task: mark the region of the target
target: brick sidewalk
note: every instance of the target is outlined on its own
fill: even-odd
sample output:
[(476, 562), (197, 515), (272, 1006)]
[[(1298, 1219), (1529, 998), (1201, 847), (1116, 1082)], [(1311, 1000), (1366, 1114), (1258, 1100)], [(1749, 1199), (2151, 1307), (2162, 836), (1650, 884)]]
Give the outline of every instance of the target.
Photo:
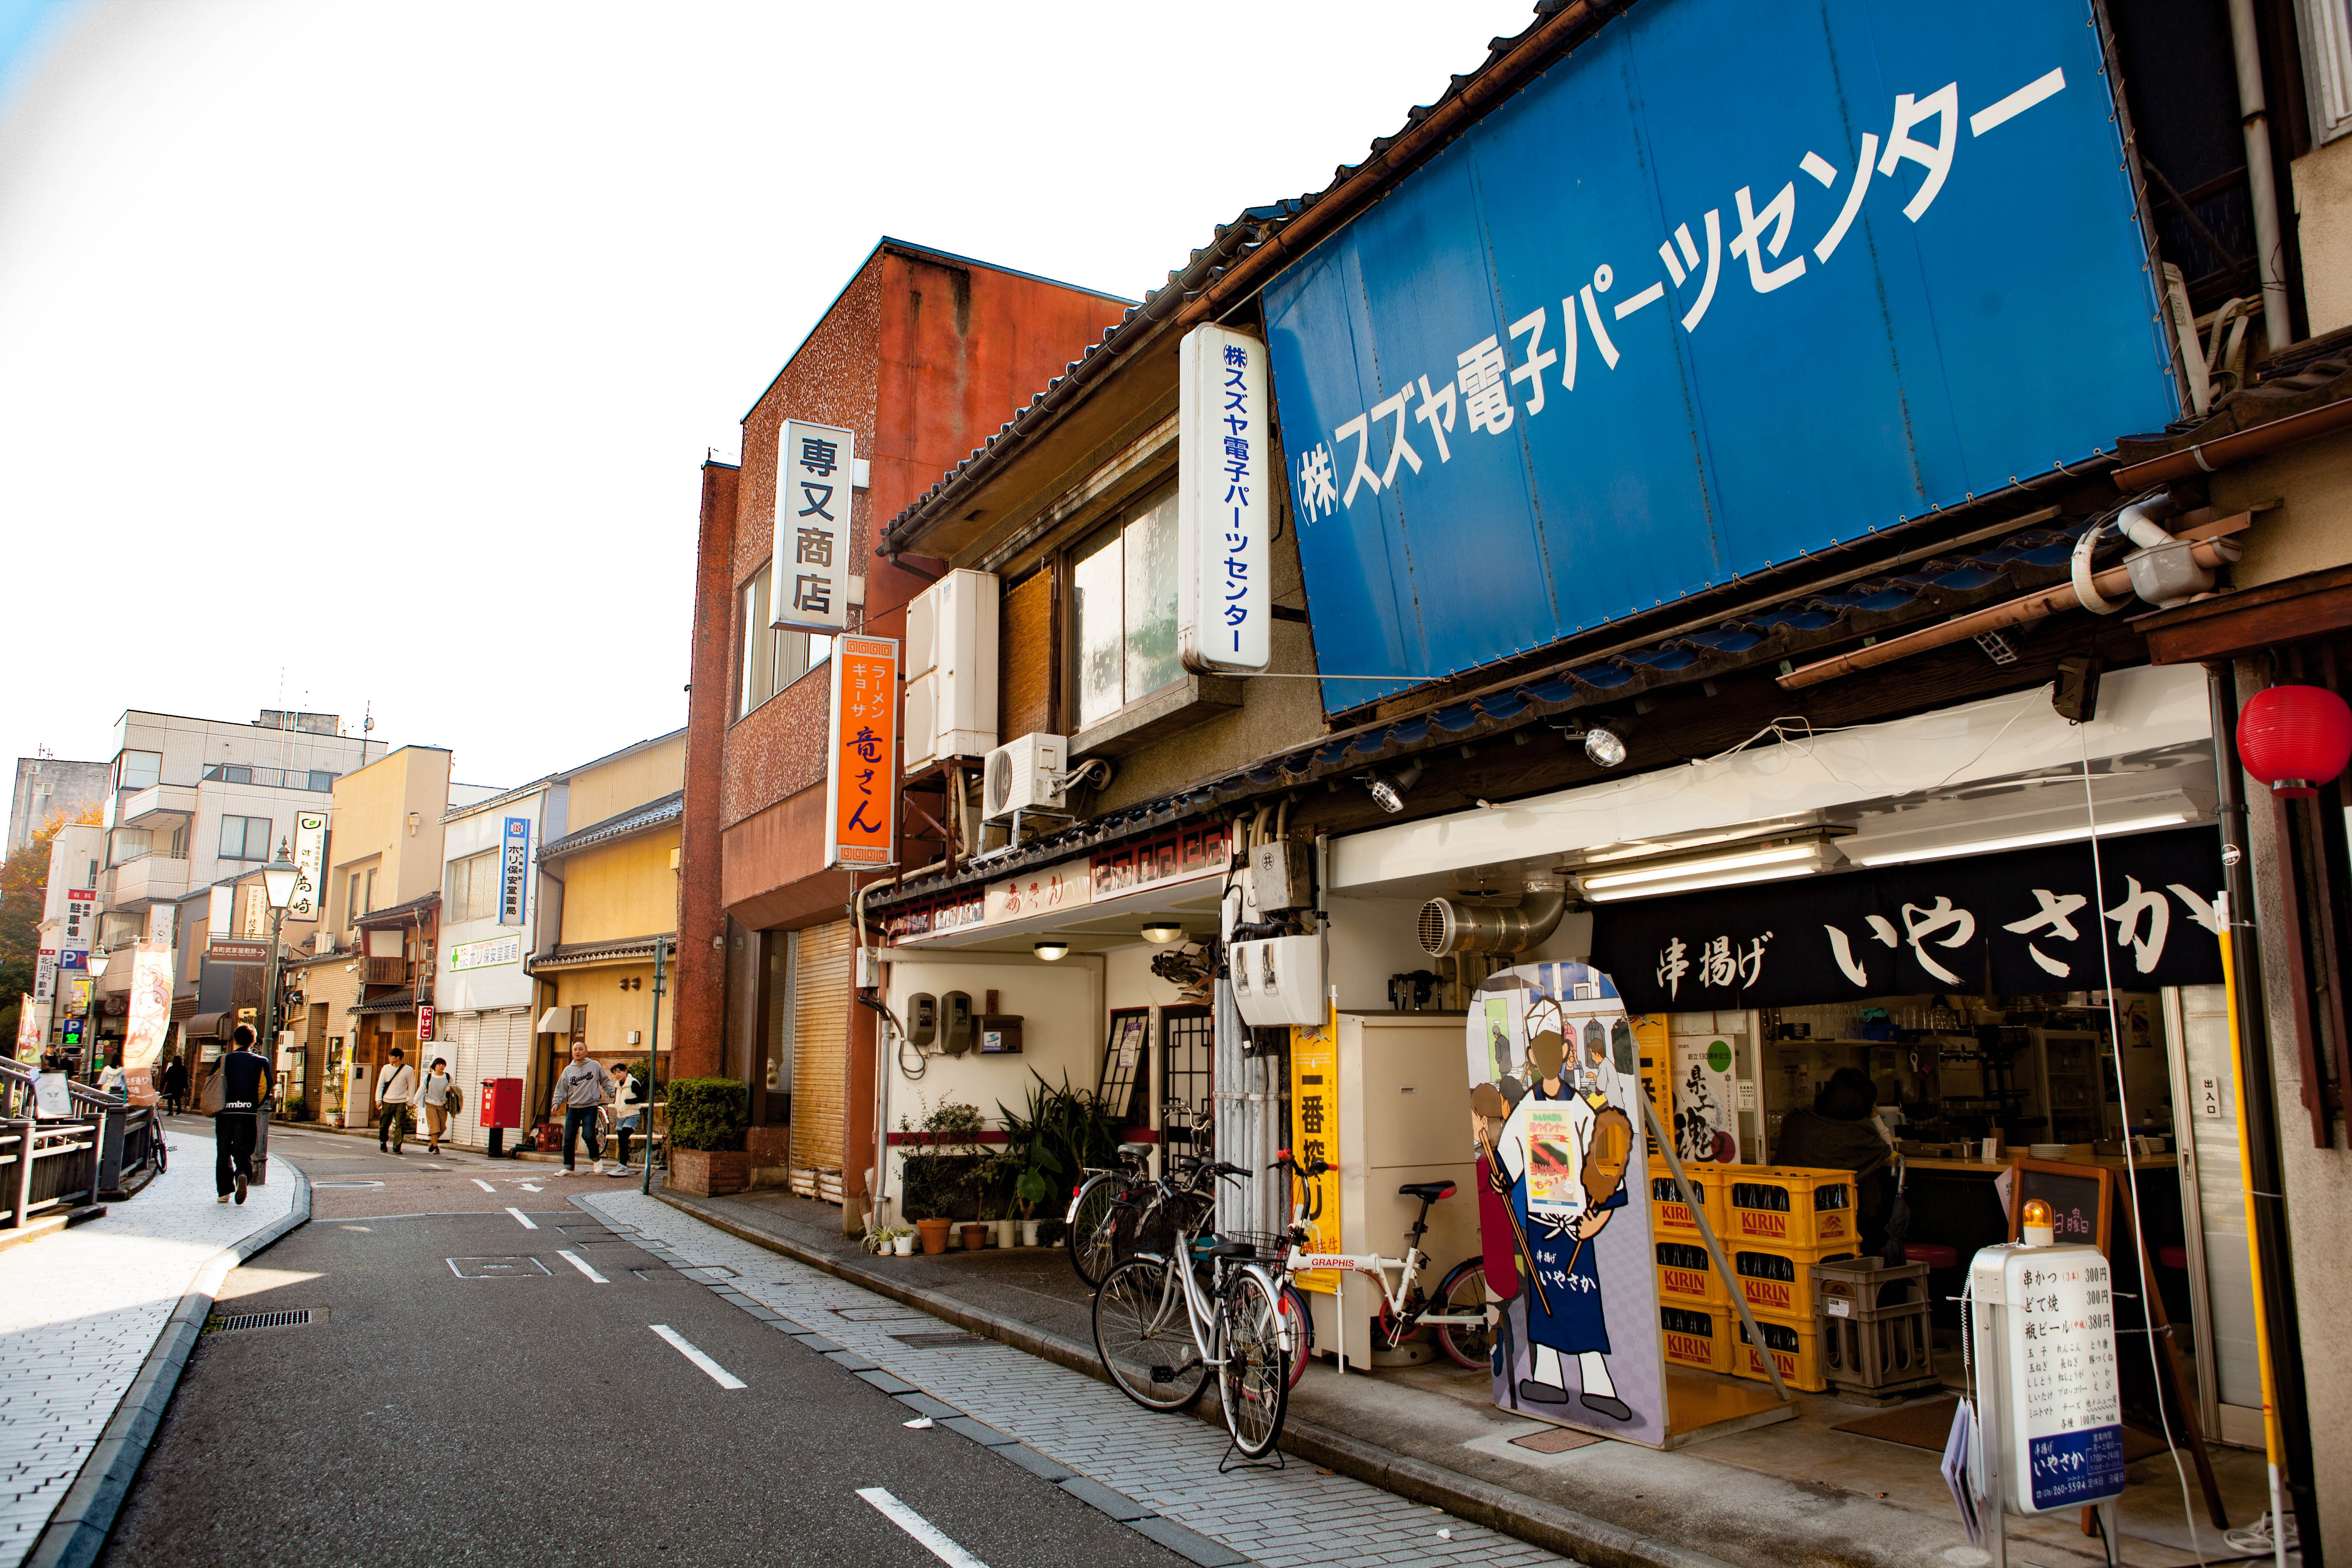
[(896, 1337), (913, 1329), (950, 1328), (898, 1303), (711, 1227), (656, 1198), (591, 1190), (574, 1201), (662, 1245), (687, 1264), (732, 1271), (723, 1289), (832, 1342), (936, 1398), (1013, 1436), (1055, 1461), (1268, 1568), (1375, 1563), (1450, 1568), (1524, 1568), (1569, 1561), (1380, 1489), (1293, 1460), (1286, 1470), (1216, 1470), (1227, 1445), (1222, 1426), (1145, 1412), (1103, 1383), (999, 1343), (918, 1351)]
[(245, 1205), (215, 1203), (213, 1139), (188, 1118), (166, 1123), (171, 1167), (131, 1199), (110, 1206), (103, 1217), (0, 1254), (0, 1568), (16, 1568), (80, 1472), (184, 1297), (206, 1266), (222, 1253), (290, 1215), (302, 1178), (281, 1165), (270, 1185), (253, 1188)]

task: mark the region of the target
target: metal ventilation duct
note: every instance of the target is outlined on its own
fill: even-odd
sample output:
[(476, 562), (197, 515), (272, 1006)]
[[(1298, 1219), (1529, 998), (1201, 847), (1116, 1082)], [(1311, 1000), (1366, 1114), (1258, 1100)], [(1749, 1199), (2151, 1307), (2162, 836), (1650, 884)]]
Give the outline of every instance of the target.
[(1516, 954), (1539, 944), (1554, 931), (1564, 913), (1567, 897), (1565, 887), (1557, 882), (1547, 888), (1530, 889), (1515, 908), (1494, 908), (1465, 905), (1448, 899), (1433, 899), (1425, 903), (1418, 915), (1417, 934), (1422, 947), (1433, 957), (1481, 952)]

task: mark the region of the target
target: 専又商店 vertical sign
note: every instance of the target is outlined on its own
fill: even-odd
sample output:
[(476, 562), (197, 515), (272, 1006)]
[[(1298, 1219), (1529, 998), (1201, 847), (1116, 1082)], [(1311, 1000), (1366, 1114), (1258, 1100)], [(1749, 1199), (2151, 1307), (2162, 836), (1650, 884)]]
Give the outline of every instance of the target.
[(771, 625), (826, 635), (841, 632), (847, 626), (854, 434), (851, 430), (789, 420), (782, 426), (779, 444), (771, 580)]
[(524, 817), (506, 817), (503, 822), (500, 894), (499, 924), (523, 925), (528, 907), (530, 820)]
[(824, 865), (829, 868), (876, 869), (895, 865), (896, 725), (898, 643), (893, 639), (845, 634), (833, 640)]
[(1271, 509), (1265, 481), (1270, 440), (1266, 344), (1254, 337), (1205, 324), (1186, 334), (1180, 348), (1178, 545), (1180, 653), (1187, 667), (1198, 668), (1264, 669), (1270, 659), (1267, 531)]

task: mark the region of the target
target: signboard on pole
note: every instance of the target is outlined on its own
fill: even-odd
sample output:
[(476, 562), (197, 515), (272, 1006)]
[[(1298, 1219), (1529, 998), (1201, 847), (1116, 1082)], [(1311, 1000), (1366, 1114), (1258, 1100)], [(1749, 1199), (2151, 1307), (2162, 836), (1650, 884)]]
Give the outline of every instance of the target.
[(235, 938), (209, 939), (204, 956), (206, 963), (240, 965), (267, 963), (270, 944), (265, 940), (249, 940)]
[(893, 639), (845, 634), (836, 638), (830, 666), (829, 759), (827, 767), (824, 867), (875, 870), (896, 864), (897, 717), (898, 643)]
[(287, 921), (315, 922), (321, 917), (328, 814), (322, 811), (297, 812), (293, 839), (293, 858), (298, 872), (294, 893), (284, 916)]
[(524, 925), (528, 912), (530, 837), (531, 825), (529, 818), (509, 816), (504, 819), (502, 839), (501, 885), (499, 924)]
[(45, 1005), (53, 1001), (56, 994), (56, 977), (58, 973), (59, 953), (55, 948), (44, 948), (39, 951), (37, 964), (34, 1001)]
[(28, 1062), (37, 1060), (44, 1026), (36, 1016), (36, 997), (20, 993), (20, 1005), (15, 1045), (15, 1057), (18, 1061)]
[(1212, 324), (1187, 332), (1180, 347), (1178, 543), (1180, 655), (1189, 668), (1264, 669), (1270, 658), (1268, 577), (1270, 503), (1265, 482), (1271, 445), (1265, 344), (1257, 339)]
[(173, 996), (172, 952), (169, 947), (141, 942), (134, 947), (122, 1056), (129, 1096), (136, 1104), (152, 1104), (158, 1099), (153, 1079), (169, 1028)]
[(61, 948), (87, 952), (95, 932), (96, 893), (94, 889), (69, 889), (66, 897)]
[(775, 486), (774, 538), (771, 572), (771, 625), (829, 636), (846, 630), (849, 607), (852, 481), (855, 436), (852, 430), (788, 420), (780, 434)]

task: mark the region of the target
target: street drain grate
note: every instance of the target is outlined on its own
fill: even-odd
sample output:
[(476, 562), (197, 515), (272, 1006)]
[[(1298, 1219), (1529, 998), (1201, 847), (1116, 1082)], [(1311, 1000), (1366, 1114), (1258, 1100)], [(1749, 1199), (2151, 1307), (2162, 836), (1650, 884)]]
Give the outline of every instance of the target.
[(205, 1324), (203, 1331), (207, 1334), (247, 1330), (310, 1325), (313, 1315), (311, 1310), (288, 1310), (226, 1316), (213, 1316)]
[(957, 1331), (898, 1333), (889, 1336), (910, 1348), (929, 1350), (941, 1350), (988, 1345), (994, 1342), (979, 1334)]

